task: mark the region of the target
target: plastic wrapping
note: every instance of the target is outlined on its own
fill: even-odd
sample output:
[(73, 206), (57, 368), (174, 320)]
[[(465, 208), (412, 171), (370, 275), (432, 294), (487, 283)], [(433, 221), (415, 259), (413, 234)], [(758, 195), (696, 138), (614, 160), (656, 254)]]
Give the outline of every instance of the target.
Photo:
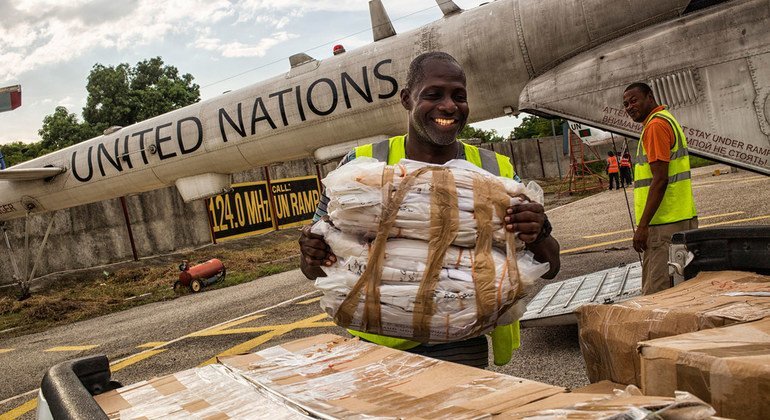
[[(757, 292), (770, 292), (770, 277), (746, 272), (722, 271), (718, 272), (704, 272), (695, 277), (672, 288), (647, 296), (641, 296), (622, 302), (609, 305), (596, 304), (582, 306), (577, 311), (581, 351), (585, 360), (588, 377), (593, 383), (605, 379), (620, 383), (642, 385), (640, 356), (637, 350), (639, 342), (730, 325), (735, 323), (754, 321), (770, 316), (770, 298), (753, 295)], [(732, 292), (745, 292), (745, 296), (728, 296)]]
[(354, 339), (346, 339), (332, 334), (322, 334), (288, 342), (253, 353), (221, 358), (217, 364), (200, 367), (124, 387), (94, 397), (110, 418), (174, 419), (179, 418), (215, 419), (332, 419), (411, 418), (434, 419), (529, 418), (631, 418), (643, 414), (654, 414), (650, 418), (677, 419), (697, 419), (714, 412), (707, 405), (683, 393), (674, 398), (639, 396), (638, 390), (628, 389), (611, 394), (572, 394), (559, 387), (400, 351)]
[(616, 389), (613, 394), (559, 394), (526, 406), (520, 407), (502, 414), (499, 418), (510, 419), (612, 419), (635, 420), (657, 419), (664, 420), (701, 420), (712, 419), (716, 411), (710, 406), (687, 392), (678, 392), (674, 398), (667, 397), (645, 396), (634, 385), (629, 385), (626, 389)]
[(379, 418), (469, 419), (487, 418), (505, 408), (529, 403), (564, 391), (563, 388), (399, 351), (353, 339), (346, 339), (331, 335), (323, 335), (299, 340), (252, 354), (226, 358), (220, 361), (251, 382), (286, 398), (295, 406), (318, 418), (360, 419)]
[[(488, 331), (496, 324), (504, 325), (512, 322), (520, 317), (525, 309), (523, 303), (513, 305), (482, 328), (478, 328), (477, 320), (476, 294), (472, 271), (474, 259), (473, 249), (450, 246), (447, 250), (433, 295), (435, 310), (431, 317), (431, 342), (455, 341), (473, 334), (477, 335)], [(428, 242), (409, 239), (392, 239), (387, 242), (379, 292), (382, 317), (382, 331), (385, 335), (410, 338), (414, 336), (412, 320), (421, 280), (425, 271), (428, 252)], [(320, 306), (332, 316), (366, 269), (369, 248), (369, 244), (360, 237), (344, 233), (327, 223), (321, 222), (313, 226), (313, 233), (323, 235), (339, 260), (333, 266), (323, 268), (327, 275), (316, 280), (315, 286), (324, 292)], [(548, 271), (548, 264), (537, 263), (530, 252), (519, 252), (517, 264), (521, 283), (528, 284)], [(499, 293), (500, 300), (512, 290), (506, 274), (506, 254), (499, 250), (491, 249), (496, 271), (495, 288)], [(361, 296), (354, 318), (349, 328), (360, 329), (365, 307), (365, 298)]]
[(154, 419), (233, 418), (306, 419), (310, 418), (291, 408), (286, 402), (260, 387), (256, 387), (240, 374), (222, 365), (214, 364), (142, 382), (100, 395), (94, 398), (110, 418), (130, 419), (137, 418)]
[(392, 167), (375, 160), (362, 158), (352, 161), (329, 174), (323, 181), (330, 199), (328, 220), (314, 225), (312, 232), (323, 236), (338, 260), (333, 266), (323, 268), (328, 276), (317, 279), (316, 286), (325, 293), (320, 304), (342, 327), (429, 343), (456, 341), (480, 335), (499, 325), (509, 324), (520, 317), (524, 308), (519, 302), (524, 288), (548, 270), (548, 264), (536, 263), (529, 252), (515, 252), (521, 245), (504, 228), (502, 221), (507, 207), (518, 202), (531, 201), (531, 196), (542, 201), (542, 190), (534, 184), (530, 189), (513, 180), (494, 176), (465, 161), (456, 160), (440, 166), (405, 160)]
[[(328, 212), (336, 227), (347, 233), (359, 234), (372, 239), (377, 233), (383, 209), (384, 190), (398, 191), (405, 176), (429, 165), (422, 162), (403, 160), (391, 167), (372, 158), (358, 158), (334, 170), (322, 180), (329, 199)], [(526, 187), (521, 183), (509, 178), (496, 177), (464, 160), (452, 160), (442, 166), (452, 170), (456, 189), (459, 229), (452, 245), (471, 247), (476, 243), (478, 229), (474, 215), (474, 181), (477, 176), (496, 180), (510, 199), (508, 206), (526, 201), (543, 203), (543, 191), (537, 184), (532, 182)], [(419, 177), (410, 188), (401, 205), (389, 236), (422, 240), (428, 240), (430, 236), (431, 216), (431, 194), (435, 190), (429, 173)], [(498, 244), (505, 243), (505, 232), (500, 214), (494, 213), (491, 222), (494, 241)], [(393, 168), (392, 184), (382, 176), (386, 168)]]

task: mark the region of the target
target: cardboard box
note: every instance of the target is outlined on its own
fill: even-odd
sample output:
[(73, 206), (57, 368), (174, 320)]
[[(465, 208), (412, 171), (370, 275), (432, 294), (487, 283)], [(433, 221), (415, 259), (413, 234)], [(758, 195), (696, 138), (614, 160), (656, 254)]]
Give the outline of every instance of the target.
[(641, 370), (637, 344), (642, 341), (671, 336), (743, 322), (755, 321), (770, 315), (770, 296), (761, 296), (762, 293), (770, 293), (770, 277), (745, 272), (723, 271), (702, 274), (673, 288), (648, 296), (642, 296), (619, 303), (607, 305), (585, 305), (578, 309), (577, 313), (580, 330), (580, 346), (585, 360), (588, 377), (593, 382), (608, 380), (619, 383), (641, 385), (640, 374)]
[[(334, 335), (318, 335), (269, 348), (256, 353), (223, 358), (219, 364), (196, 368), (115, 390), (95, 398), (111, 418), (199, 418), (214, 419), (237, 418), (303, 419), (372, 418), (473, 419), (493, 417), (521, 418), (520, 411), (529, 415), (540, 410), (558, 410), (576, 418), (604, 418), (634, 412), (647, 408), (655, 410), (665, 407), (665, 413), (676, 412), (683, 401), (665, 397), (646, 398), (635, 395), (567, 394), (563, 388), (416, 355)], [(689, 401), (685, 404), (691, 415), (685, 418), (703, 418), (702, 413), (714, 413), (706, 403)]]
[(353, 339), (347, 339), (332, 335), (320, 335), (280, 345), (257, 353), (221, 359), (221, 363), (239, 372), (250, 382), (266, 387), (279, 394), (289, 397), (293, 403), (310, 413), (319, 413), (334, 418), (365, 417), (476, 418), (494, 414), (563, 392), (563, 388), (416, 355)]
[(642, 389), (646, 395), (672, 396), (675, 390), (686, 391), (711, 404), (720, 416), (745, 419), (770, 419), (770, 318), (759, 321), (647, 341), (640, 343)]
[(407, 353), (358, 340), (325, 334), (290, 342), (255, 353), (224, 358), (217, 364), (196, 368), (132, 385), (95, 397), (104, 411), (112, 418), (166, 418), (170, 417), (223, 418), (308, 418), (307, 413), (323, 418), (339, 418), (379, 416), (463, 419), (484, 417), (563, 392), (563, 388)]
[(679, 395), (675, 398), (642, 396), (638, 388), (634, 388), (622, 391), (618, 390), (613, 394), (581, 393), (565, 393), (552, 396), (539, 401), (506, 411), (494, 419), (549, 419), (553, 418), (564, 419), (641, 419), (645, 418), (664, 419), (712, 419), (714, 412), (713, 408), (689, 394), (684, 393)]

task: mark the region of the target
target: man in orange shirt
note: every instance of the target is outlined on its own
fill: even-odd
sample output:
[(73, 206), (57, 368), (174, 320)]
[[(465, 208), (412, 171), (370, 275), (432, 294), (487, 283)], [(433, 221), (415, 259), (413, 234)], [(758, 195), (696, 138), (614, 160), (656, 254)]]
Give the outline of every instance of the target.
[(606, 170), (609, 177), (609, 190), (612, 190), (614, 185), (616, 189), (620, 189), (619, 166), (617, 158), (612, 151), (608, 151), (607, 166)]
[(634, 249), (644, 253), (643, 259), (642, 290), (644, 294), (654, 293), (672, 286), (668, 268), (669, 247), (673, 233), (697, 228), (697, 215), (693, 199), (687, 141), (680, 125), (666, 107), (657, 103), (650, 87), (644, 83), (633, 83), (626, 88), (623, 97), (623, 105), (627, 113), (635, 122), (644, 124), (635, 158), (634, 197), (637, 228), (633, 240)]

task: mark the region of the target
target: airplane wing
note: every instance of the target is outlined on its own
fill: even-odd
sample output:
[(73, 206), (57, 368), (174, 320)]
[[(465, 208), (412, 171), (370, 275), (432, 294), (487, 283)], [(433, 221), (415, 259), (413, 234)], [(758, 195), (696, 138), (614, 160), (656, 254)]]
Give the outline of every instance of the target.
[(66, 171), (66, 168), (60, 167), (46, 167), (42, 168), (32, 168), (6, 169), (0, 171), (0, 180), (13, 181), (24, 181), (39, 180), (53, 177)]
[(520, 110), (536, 114), (558, 116), (623, 135), (638, 137), (642, 127), (627, 116), (622, 105), (622, 96), (626, 86), (637, 81), (648, 82), (660, 104), (666, 104), (684, 128), (690, 151), (696, 154), (765, 174), (770, 174), (770, 51), (770, 33), (766, 26), (770, 16), (770, 5), (766, 1), (750, 0), (739, 2), (729, 2), (636, 32), (594, 48), (567, 61), (531, 80), (520, 95)]

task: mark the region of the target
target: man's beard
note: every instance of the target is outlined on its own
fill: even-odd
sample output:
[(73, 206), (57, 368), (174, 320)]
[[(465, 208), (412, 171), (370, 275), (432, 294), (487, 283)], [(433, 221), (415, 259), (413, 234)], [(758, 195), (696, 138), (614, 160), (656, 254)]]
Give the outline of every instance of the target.
[(440, 146), (447, 146), (453, 144), (456, 140), (457, 134), (459, 134), (459, 130), (452, 133), (446, 132), (439, 132), (426, 127), (421, 122), (415, 121), (413, 118), (412, 122), (416, 132), (430, 143)]

